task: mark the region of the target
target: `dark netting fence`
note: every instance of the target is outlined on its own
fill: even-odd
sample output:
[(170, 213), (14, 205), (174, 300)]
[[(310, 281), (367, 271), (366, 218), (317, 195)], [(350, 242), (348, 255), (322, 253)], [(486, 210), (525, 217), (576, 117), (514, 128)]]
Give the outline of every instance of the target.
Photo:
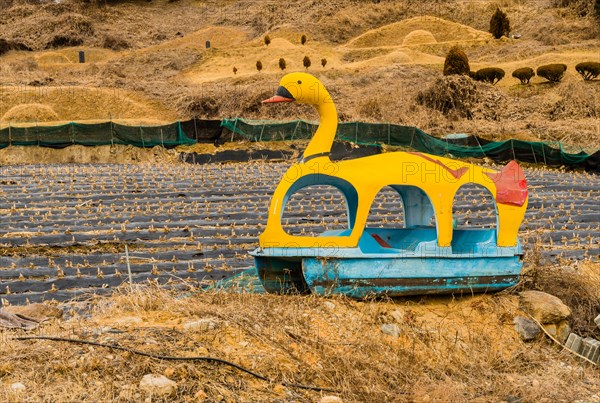
[[(237, 119), (209, 120), (192, 119), (159, 126), (128, 126), (110, 122), (91, 124), (70, 123), (57, 126), (10, 126), (0, 129), (0, 149), (12, 145), (34, 145), (59, 148), (76, 144), (89, 146), (121, 144), (143, 147), (189, 145), (197, 143), (220, 142), (241, 138), (253, 141), (274, 141), (311, 139), (319, 124), (300, 120), (280, 122)], [(438, 138), (430, 135), (415, 127), (383, 123), (346, 122), (338, 125), (336, 139), (363, 145), (386, 145), (403, 147), (437, 155), (445, 155), (462, 158), (469, 157), (478, 158), (487, 157), (496, 161), (515, 160), (548, 165), (577, 167), (596, 172), (600, 172), (600, 150), (591, 155), (582, 151), (565, 150), (562, 143), (531, 142), (518, 140), (494, 142), (475, 136), (465, 136)]]
[[(577, 152), (567, 152), (561, 143), (532, 142), (512, 139), (506, 141), (494, 142), (475, 136), (463, 136), (443, 138), (434, 137), (415, 127), (383, 123), (346, 122), (338, 125), (336, 139), (367, 145), (386, 144), (392, 146), (404, 147), (440, 156), (445, 155), (462, 158), (468, 157), (479, 158), (487, 157), (495, 161), (506, 161), (514, 159), (519, 161), (561, 166), (581, 167), (597, 172), (600, 167), (600, 150), (591, 155), (581, 150)], [(234, 134), (252, 141), (274, 141), (304, 139), (311, 138), (319, 124), (299, 120), (289, 122), (247, 121), (243, 119), (226, 119), (222, 121), (222, 126)]]
[(161, 126), (130, 126), (122, 125), (111, 122), (105, 122), (96, 124), (86, 124), (72, 123), (56, 126), (35, 126), (21, 127), (9, 126), (0, 130), (0, 149), (12, 145), (19, 145), (23, 146), (34, 145), (59, 148), (77, 144), (89, 146), (121, 144), (143, 147), (151, 147), (155, 146), (174, 147), (178, 145), (192, 144), (196, 143), (196, 139), (188, 137), (182, 127), (182, 122), (177, 122)]

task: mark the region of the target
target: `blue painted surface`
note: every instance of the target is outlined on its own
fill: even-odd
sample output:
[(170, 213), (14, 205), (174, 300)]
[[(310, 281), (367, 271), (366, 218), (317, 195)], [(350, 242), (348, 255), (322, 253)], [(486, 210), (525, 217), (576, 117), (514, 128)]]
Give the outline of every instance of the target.
[[(522, 266), (520, 257), (522, 253), (521, 244), (514, 247), (497, 247), (495, 229), (454, 229), (453, 241), (450, 247), (438, 247), (435, 227), (418, 225), (411, 228), (388, 229), (378, 228), (366, 228), (356, 248), (260, 248), (253, 252), (258, 274), (266, 290), (270, 292), (313, 292), (319, 294), (338, 293), (360, 298), (369, 295), (388, 295), (393, 296), (444, 293), (497, 291), (511, 286), (517, 283)], [(322, 236), (347, 236), (351, 230), (326, 231)]]

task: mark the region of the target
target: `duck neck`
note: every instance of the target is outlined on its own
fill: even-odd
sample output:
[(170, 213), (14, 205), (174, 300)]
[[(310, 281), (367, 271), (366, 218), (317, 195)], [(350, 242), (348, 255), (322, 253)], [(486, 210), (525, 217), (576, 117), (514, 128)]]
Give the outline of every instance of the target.
[(337, 111), (335, 105), (330, 97), (328, 101), (319, 103), (316, 107), (319, 114), (319, 126), (312, 138), (303, 154), (303, 160), (315, 158), (323, 156), (328, 158), (331, 150), (336, 133), (338, 121)]

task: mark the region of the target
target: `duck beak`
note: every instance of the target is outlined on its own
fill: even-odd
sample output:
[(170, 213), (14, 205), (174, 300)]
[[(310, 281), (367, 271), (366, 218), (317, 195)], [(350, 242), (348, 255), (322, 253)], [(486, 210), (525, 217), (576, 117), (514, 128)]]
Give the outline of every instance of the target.
[(296, 100), (293, 96), (285, 87), (281, 86), (277, 89), (275, 96), (272, 97), (268, 99), (262, 101), (262, 103), (268, 103), (289, 102), (293, 102)]

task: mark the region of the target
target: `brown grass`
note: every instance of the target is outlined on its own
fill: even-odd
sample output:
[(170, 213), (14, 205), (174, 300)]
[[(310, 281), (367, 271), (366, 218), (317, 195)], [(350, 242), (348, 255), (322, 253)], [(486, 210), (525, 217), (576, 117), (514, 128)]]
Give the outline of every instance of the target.
[[(304, 109), (260, 107), (260, 97), (273, 91), (282, 74), (278, 67), (278, 58), (285, 57), (289, 71), (302, 69), (302, 56), (307, 55), (313, 60), (328, 59), (327, 67), (311, 66), (309, 71), (320, 77), (332, 91), (343, 120), (375, 120), (414, 125), (439, 135), (459, 130), (500, 140), (510, 137), (565, 141), (594, 148), (597, 135), (597, 86), (582, 87), (573, 67), (578, 62), (596, 59), (598, 54), (597, 24), (588, 17), (579, 17), (571, 10), (553, 8), (551, 3), (504, 1), (501, 6), (509, 15), (513, 29), (524, 36), (520, 39), (491, 40), (487, 33), (489, 18), (497, 6), (488, 2), (376, 3), (341, 2), (334, 7), (304, 3), (284, 4), (235, 2), (199, 4), (187, 1), (171, 2), (161, 0), (148, 4), (121, 2), (110, 6), (86, 5), (82, 2), (35, 5), (17, 3), (0, 15), (0, 36), (11, 40), (15, 37), (26, 38), (35, 52), (10, 51), (1, 57), (0, 85), (20, 86), (32, 82), (42, 83), (49, 92), (75, 84), (77, 90), (127, 93), (134, 103), (74, 102), (64, 99), (57, 103), (35, 101), (52, 107), (63, 120), (107, 119), (107, 110), (114, 117), (143, 120), (153, 116), (163, 121), (194, 116), (217, 118), (238, 116), (271, 119), (315, 118)], [(434, 82), (439, 75), (445, 53), (456, 42), (464, 48), (474, 69), (495, 66), (503, 68), (508, 74), (481, 104), (483, 112), (470, 120), (455, 114), (444, 115), (419, 106), (414, 99), (416, 91)], [(536, 93), (524, 98), (526, 91), (509, 74), (516, 68), (527, 65), (534, 68), (546, 63), (566, 63), (569, 67), (564, 82), (554, 86), (545, 85), (536, 77), (531, 81)], [(43, 50), (48, 39), (58, 34), (51, 23), (37, 22), (61, 20), (84, 39), (81, 47)], [(0, 116), (22, 101), (0, 95)], [(203, 97), (209, 97), (216, 106), (203, 111), (189, 106)], [(79, 49), (86, 50), (86, 64), (76, 63)], [(436, 43), (420, 38), (426, 30), (432, 35)], [(303, 47), (299, 42), (301, 33), (306, 33), (309, 40)], [(381, 105), (377, 112), (367, 106), (375, 100)], [(265, 34), (270, 36), (272, 43), (266, 48), (262, 41)], [(255, 68), (256, 59), (264, 63), (260, 75)], [(211, 40), (211, 50), (204, 49), (205, 40)], [(234, 64), (239, 69), (236, 76), (231, 72)]]
[[(146, 396), (137, 388), (141, 377), (148, 373), (164, 374), (178, 383), (177, 394), (168, 399), (183, 401), (199, 400), (252, 401), (315, 401), (327, 392), (313, 392), (280, 386), (279, 382), (298, 383), (336, 389), (345, 401), (499, 401), (519, 398), (524, 401), (553, 400), (593, 400), (600, 381), (598, 372), (545, 340), (523, 344), (513, 329), (512, 318), (519, 313), (517, 295), (507, 294), (369, 301), (354, 301), (343, 298), (262, 295), (219, 291), (174, 293), (149, 285), (126, 288), (111, 298), (95, 298), (88, 306), (92, 307), (92, 316), (82, 311), (69, 318), (45, 324), (39, 333), (71, 337), (121, 345), (153, 353), (180, 356), (209, 355), (232, 361), (276, 380), (271, 385), (226, 367), (204, 363), (164, 362), (105, 349), (44, 341), (23, 342), (9, 340), (15, 332), (3, 332), (1, 377), (4, 385), (22, 381), (28, 390), (19, 396), (4, 386), (0, 391), (0, 400), (13, 401), (23, 399), (53, 401), (143, 400)], [(188, 330), (184, 324), (203, 318), (210, 319), (217, 325), (214, 329)], [(380, 325), (394, 322), (402, 334), (397, 338), (382, 334)], [(108, 328), (117, 329), (123, 333), (106, 332)]]

